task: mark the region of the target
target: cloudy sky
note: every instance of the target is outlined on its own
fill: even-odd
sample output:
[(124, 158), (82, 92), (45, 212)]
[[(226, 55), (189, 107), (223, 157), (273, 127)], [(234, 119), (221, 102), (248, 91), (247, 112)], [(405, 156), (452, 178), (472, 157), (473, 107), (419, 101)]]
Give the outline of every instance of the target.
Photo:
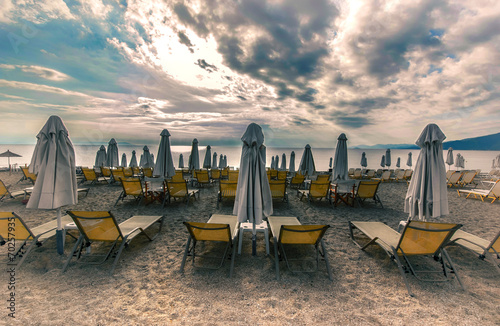
[(427, 123), (437, 123), (450, 140), (479, 136), (499, 132), (500, 112), (500, 1), (466, 0), (383, 1), (269, 0), (137, 0), (65, 0), (0, 0), (0, 138), (0, 143), (35, 143), (34, 137), (51, 114), (59, 115), (68, 127), (73, 142), (103, 143), (114, 136), (119, 142), (157, 143), (161, 129), (168, 128), (173, 144), (188, 144), (195, 137), (204, 145), (242, 144), (239, 139), (250, 121), (263, 126), (267, 146), (303, 146), (306, 142), (317, 147), (333, 147), (339, 134), (345, 132), (351, 146), (396, 143), (413, 143)]

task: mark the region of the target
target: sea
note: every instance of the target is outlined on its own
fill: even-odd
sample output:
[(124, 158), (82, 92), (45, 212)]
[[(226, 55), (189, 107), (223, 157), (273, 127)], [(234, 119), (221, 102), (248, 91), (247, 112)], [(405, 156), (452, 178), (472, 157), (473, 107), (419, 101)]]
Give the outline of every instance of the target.
[[(484, 172), (493, 169), (492, 162), (500, 151), (454, 150), (454, 159), (459, 152), (465, 159), (465, 169), (480, 169)], [(360, 168), (361, 154), (365, 152), (369, 169), (376, 169), (381, 168), (380, 164), (382, 156), (386, 153), (386, 149), (348, 149), (348, 167), (353, 168)], [(0, 153), (8, 150), (22, 156), (10, 158), (10, 164), (29, 165), (32, 157), (35, 145), (17, 144), (8, 145), (0, 144)], [(94, 165), (97, 151), (102, 144), (97, 145), (74, 145), (76, 157), (76, 165), (90, 167)], [(286, 155), (288, 169), (291, 151), (295, 151), (295, 167), (297, 168), (300, 162), (304, 148), (267, 147), (266, 160), (266, 166), (270, 166), (272, 157), (278, 155), (281, 166), (282, 154)], [(227, 156), (228, 165), (235, 168), (239, 167), (241, 154), (241, 146), (211, 146), (211, 153), (217, 152), (217, 163), (221, 154)], [(330, 167), (330, 160), (335, 154), (335, 148), (312, 148), (313, 157), (317, 171), (327, 171)], [(407, 168), (408, 153), (412, 153), (412, 166), (416, 163), (420, 150), (391, 149), (391, 163), (390, 168), (395, 169), (398, 158), (400, 158), (400, 168)], [(135, 150), (138, 163), (143, 152), (144, 145), (118, 145), (120, 162), (124, 152), (129, 163), (132, 156), (132, 151)], [(171, 146), (174, 164), (177, 168), (179, 160), (179, 155), (183, 154), (185, 167), (191, 151), (191, 146)], [(206, 151), (206, 146), (199, 146), (200, 165), (202, 166)], [(148, 145), (150, 153), (154, 154), (155, 160), (159, 145)], [(0, 167), (8, 167), (8, 159), (0, 156)], [(446, 160), (447, 150), (443, 150), (443, 156)], [(451, 169), (457, 169), (452, 164)]]

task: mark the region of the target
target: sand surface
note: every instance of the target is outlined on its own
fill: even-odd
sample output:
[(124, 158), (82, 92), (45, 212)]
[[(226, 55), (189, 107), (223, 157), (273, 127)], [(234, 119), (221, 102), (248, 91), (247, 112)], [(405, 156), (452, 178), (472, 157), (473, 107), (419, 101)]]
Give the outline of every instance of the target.
[[(415, 297), (409, 296), (397, 267), (380, 247), (373, 246), (362, 252), (349, 238), (348, 221), (381, 221), (394, 228), (408, 216), (402, 211), (407, 183), (387, 183), (378, 189), (385, 208), (368, 203), (363, 208), (340, 206), (333, 208), (325, 201), (311, 204), (298, 200), (295, 190), (289, 190), (289, 204), (274, 201), (274, 216), (298, 216), (303, 224), (330, 224), (325, 240), (334, 280), (329, 282), (324, 263), (317, 273), (291, 273), (281, 261), (281, 282), (276, 281), (273, 260), (266, 256), (263, 233), (258, 234), (257, 256), (251, 256), (250, 232), (244, 234), (242, 255), (236, 258), (233, 278), (228, 278), (229, 260), (218, 270), (194, 269), (189, 262), (181, 275), (179, 270), (188, 234), (183, 221), (207, 221), (212, 213), (232, 214), (232, 202), (226, 201), (216, 209), (217, 186), (201, 189), (200, 200), (193, 201), (187, 206), (180, 202), (173, 202), (164, 208), (158, 203), (138, 205), (129, 198), (113, 206), (121, 191), (120, 185), (85, 185), (91, 188), (87, 197), (81, 196), (78, 204), (67, 209), (92, 210), (111, 210), (120, 222), (134, 215), (167, 215), (162, 233), (152, 242), (138, 236), (124, 252), (113, 276), (109, 275), (112, 260), (98, 266), (76, 263), (74, 259), (66, 272), (62, 273), (62, 266), (75, 241), (68, 237), (63, 256), (57, 256), (55, 238), (32, 252), (15, 276), (16, 319), (9, 318), (6, 301), (9, 297), (7, 273), (2, 273), (0, 280), (2, 300), (0, 307), (0, 325), (169, 325), (223, 325), (227, 324), (284, 325), (336, 324), (349, 325), (500, 325), (500, 276), (492, 265), (459, 248), (449, 248), (448, 252), (458, 269), (466, 290), (462, 290), (453, 274), (451, 282), (437, 283), (420, 282), (410, 274), (408, 278)], [(458, 197), (456, 190), (449, 189), (450, 215), (440, 221), (464, 224), (463, 230), (491, 240), (499, 229), (500, 215), (499, 204)], [(2, 200), (0, 211), (13, 211), (23, 217), (28, 225), (36, 226), (56, 218), (56, 211), (27, 210), (21, 198)], [(0, 172), (0, 178), (15, 191), (30, 186), (28, 180), (17, 183), (22, 173)], [(416, 261), (423, 266), (440, 267), (431, 258)], [(218, 249), (206, 245), (205, 250)], [(6, 245), (0, 249), (6, 254)]]

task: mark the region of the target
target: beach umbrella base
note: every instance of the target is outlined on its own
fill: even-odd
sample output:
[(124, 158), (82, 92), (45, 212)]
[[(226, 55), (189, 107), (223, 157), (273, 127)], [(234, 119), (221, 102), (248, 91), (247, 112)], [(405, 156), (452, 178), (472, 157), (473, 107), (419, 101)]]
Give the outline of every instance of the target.
[(57, 252), (59, 255), (63, 255), (64, 253), (64, 240), (63, 238), (64, 234), (63, 230), (56, 230), (56, 240)]

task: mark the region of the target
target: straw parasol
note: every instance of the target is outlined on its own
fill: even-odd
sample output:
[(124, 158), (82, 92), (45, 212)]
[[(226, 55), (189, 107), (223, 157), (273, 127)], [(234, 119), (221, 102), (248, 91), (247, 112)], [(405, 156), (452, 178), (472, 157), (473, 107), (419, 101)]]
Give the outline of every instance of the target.
[(10, 160), (11, 157), (22, 157), (21, 155), (14, 153), (9, 150), (7, 150), (7, 151), (0, 154), (0, 157), (7, 157), (8, 159), (9, 171), (11, 171), (11, 167)]

